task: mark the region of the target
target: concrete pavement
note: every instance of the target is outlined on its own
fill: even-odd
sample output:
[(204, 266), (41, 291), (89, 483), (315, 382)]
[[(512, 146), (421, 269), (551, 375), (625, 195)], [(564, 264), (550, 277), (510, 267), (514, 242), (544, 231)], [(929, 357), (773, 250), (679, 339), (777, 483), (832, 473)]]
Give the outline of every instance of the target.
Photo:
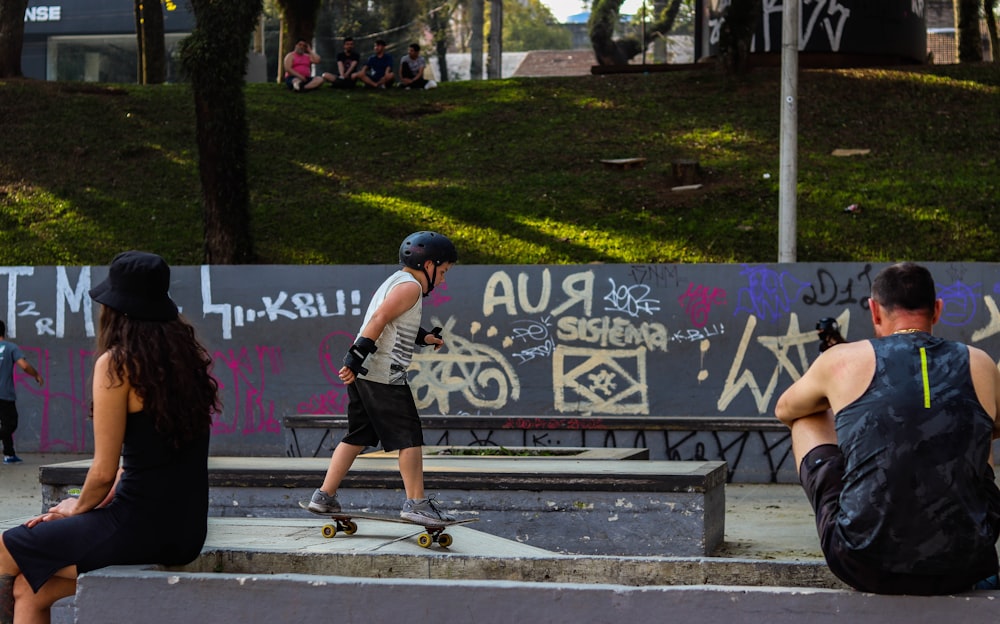
[[(441, 551), (436, 544), (428, 550), (420, 548), (412, 536), (420, 533), (419, 527), (388, 523), (359, 523), (358, 535), (350, 536), (338, 535), (330, 540), (319, 535), (325, 518), (304, 513), (301, 519), (212, 519), (207, 549), (255, 550), (259, 552), (287, 552), (312, 553), (363, 552), (429, 554), (447, 553), (456, 556), (494, 556), (529, 557), (552, 553), (476, 531), (476, 524), (449, 529), (456, 541), (447, 551)], [(822, 563), (812, 512), (800, 488), (796, 485), (776, 484), (728, 484), (726, 490), (725, 542), (715, 555), (720, 558), (809, 564)], [(0, 466), (0, 527), (8, 527), (42, 511), (41, 489), (38, 482), (38, 469), (41, 465), (86, 459), (86, 455), (26, 454), (22, 464)]]
[[(75, 597), (61, 601), (53, 610), (53, 624), (75, 622), (131, 623), (140, 609), (147, 624), (163, 624), (192, 619), (241, 624), (318, 619), (334, 613), (342, 622), (369, 622), (377, 611), (379, 619), (406, 619), (414, 623), (473, 618), (485, 624), (522, 620), (554, 622), (649, 620), (667, 614), (708, 624), (728, 624), (734, 621), (813, 622), (879, 624), (891, 613), (914, 624), (1000, 617), (995, 592), (973, 592), (944, 597), (878, 596), (848, 590), (828, 572), (819, 550), (811, 512), (798, 485), (727, 485), (725, 544), (713, 557), (633, 557), (561, 555), (475, 530), (476, 523), (449, 528), (455, 542), (449, 549), (419, 547), (415, 538), (421, 528), (398, 523), (358, 521), (358, 533), (324, 538), (320, 530), (326, 519), (303, 512), (303, 518), (209, 518), (209, 538), (198, 560), (180, 569), (165, 570), (152, 566), (115, 566), (83, 575)], [(0, 531), (41, 510), (41, 489), (37, 481), (38, 466), (79, 457), (27, 456), (24, 465), (0, 467)]]

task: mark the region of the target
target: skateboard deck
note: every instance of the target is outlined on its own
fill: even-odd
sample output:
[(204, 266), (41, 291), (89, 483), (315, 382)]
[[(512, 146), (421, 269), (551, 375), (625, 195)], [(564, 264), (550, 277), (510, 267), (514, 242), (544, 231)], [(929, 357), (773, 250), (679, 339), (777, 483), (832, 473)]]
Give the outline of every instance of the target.
[(349, 535), (356, 534), (358, 527), (355, 520), (370, 520), (412, 525), (423, 527), (426, 531), (418, 536), (417, 543), (424, 548), (429, 548), (434, 542), (445, 549), (454, 543), (453, 536), (444, 532), (448, 527), (476, 522), (479, 518), (468, 518), (445, 522), (418, 522), (391, 515), (359, 512), (347, 510), (333, 514), (313, 511), (308, 508), (308, 501), (300, 501), (299, 506), (312, 514), (330, 517), (335, 523), (324, 525), (321, 529), (321, 534), (327, 538), (332, 538), (339, 532)]

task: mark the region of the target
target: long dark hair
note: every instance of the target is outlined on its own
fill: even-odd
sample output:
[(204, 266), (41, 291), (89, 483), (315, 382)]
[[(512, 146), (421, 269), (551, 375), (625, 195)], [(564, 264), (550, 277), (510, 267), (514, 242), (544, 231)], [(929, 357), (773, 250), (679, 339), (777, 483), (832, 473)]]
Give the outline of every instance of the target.
[(194, 328), (182, 317), (166, 322), (135, 320), (107, 306), (101, 308), (98, 336), (98, 356), (106, 352), (110, 355), (109, 381), (113, 381), (112, 372), (120, 379), (127, 379), (143, 403), (143, 411), (152, 416), (156, 429), (175, 447), (209, 431), (214, 413), (220, 410), (217, 381), (210, 374), (212, 357), (196, 338)]

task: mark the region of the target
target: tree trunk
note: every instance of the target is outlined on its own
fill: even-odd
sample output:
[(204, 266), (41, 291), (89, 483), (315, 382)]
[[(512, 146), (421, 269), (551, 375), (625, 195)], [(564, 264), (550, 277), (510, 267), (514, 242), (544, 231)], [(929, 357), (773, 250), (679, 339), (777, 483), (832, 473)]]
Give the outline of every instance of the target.
[[(681, 0), (672, 0), (668, 6), (665, 1), (654, 6), (654, 13), (652, 23), (645, 33), (645, 38), (641, 49), (645, 50), (652, 42), (656, 41), (664, 47), (663, 57), (665, 57), (665, 40), (666, 36), (672, 29), (675, 21), (680, 9)], [(664, 61), (667, 59), (663, 58), (658, 60)]]
[(470, 0), (470, 28), (471, 32), (470, 41), (470, 80), (481, 80), (483, 76), (484, 23), (485, 7), (485, 0)]
[(317, 12), (316, 26), (314, 33), (314, 51), (319, 54), (323, 61), (335, 61), (338, 50), (337, 44), (335, 11), (328, 0), (320, 2), (320, 8)]
[(182, 45), (182, 63), (191, 80), (196, 116), (196, 139), (199, 151), (199, 169), (204, 206), (204, 261), (209, 264), (249, 264), (256, 260), (251, 233), (247, 168), (248, 129), (243, 89), (252, 34), (262, 9), (262, 0), (190, 0), (197, 24), (191, 35)]
[(983, 61), (981, 38), (979, 22), (979, 0), (954, 0), (955, 4), (956, 26), (957, 54), (960, 63), (979, 62)]
[(166, 52), (163, 10), (160, 0), (135, 0), (137, 47), (137, 83), (142, 84), (162, 84), (166, 77)]
[(619, 10), (623, 0), (595, 0), (590, 17), (589, 28), (591, 42), (598, 65), (620, 65), (627, 64), (629, 59), (614, 41), (614, 33), (619, 17)]
[(429, 25), (435, 46), (435, 50), (438, 62), (438, 82), (446, 82), (448, 78), (447, 56), (449, 33), (449, 25), (451, 18), (451, 11), (447, 6), (443, 6), (429, 15)]
[(487, 64), (487, 75), (488, 79), (502, 79), (502, 40), (503, 18), (503, 0), (490, 0), (490, 22), (489, 45)]
[(28, 0), (0, 0), (0, 78), (23, 77), (21, 60), (23, 45), (24, 21)]
[(313, 42), (321, 0), (277, 0), (282, 10), (282, 34), (281, 38), (282, 46), (279, 59), (283, 58), (287, 53), (292, 51), (297, 41), (302, 40)]
[(997, 18), (993, 6), (994, 0), (984, 0), (984, 13), (987, 25), (991, 47), (992, 59), (993, 63), (1000, 63), (1000, 38), (998, 35)]
[[(660, 37), (657, 37), (653, 43), (653, 61), (656, 63), (663, 63), (667, 62), (667, 57), (666, 32), (662, 32)], [(666, 0), (654, 0), (652, 5), (654, 21), (667, 9)]]
[(720, 61), (726, 73), (732, 75), (743, 75), (749, 72), (751, 46), (754, 34), (760, 21), (762, 6), (761, 0), (732, 0), (731, 4), (723, 12), (723, 22), (720, 29), (719, 50)]

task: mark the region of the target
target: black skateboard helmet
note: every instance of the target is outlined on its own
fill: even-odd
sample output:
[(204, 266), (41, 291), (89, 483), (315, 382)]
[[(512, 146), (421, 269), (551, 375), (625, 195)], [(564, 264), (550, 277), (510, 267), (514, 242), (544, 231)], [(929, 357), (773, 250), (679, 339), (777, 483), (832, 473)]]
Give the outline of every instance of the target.
[(420, 269), (427, 260), (431, 260), (437, 265), (447, 262), (453, 263), (457, 262), (457, 251), (454, 245), (446, 236), (430, 231), (420, 231), (407, 236), (402, 243), (399, 250), (399, 259), (400, 263), (411, 268)]
[[(406, 267), (423, 271), (428, 283), (428, 288), (424, 295), (428, 295), (433, 289), (437, 278), (437, 267), (444, 263), (454, 263), (458, 261), (457, 251), (453, 243), (444, 235), (430, 231), (419, 231), (407, 236), (402, 243), (399, 250), (399, 262)], [(435, 267), (433, 275), (429, 275), (424, 267), (425, 262), (429, 260), (433, 261)]]

